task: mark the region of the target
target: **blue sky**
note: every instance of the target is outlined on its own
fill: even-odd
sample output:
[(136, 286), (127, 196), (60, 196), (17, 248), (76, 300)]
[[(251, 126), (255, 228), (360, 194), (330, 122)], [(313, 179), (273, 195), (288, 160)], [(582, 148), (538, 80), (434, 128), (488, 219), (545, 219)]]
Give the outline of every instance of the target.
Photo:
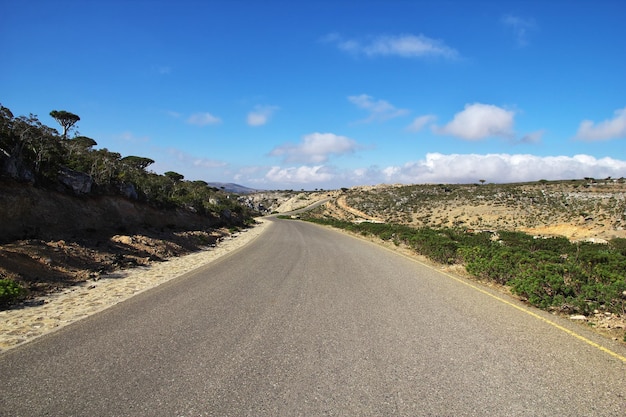
[(187, 179), (235, 183), (262, 189), (324, 189), (384, 183), (441, 183), (504, 182), (626, 175), (626, 4), (623, 0), (477, 1), (194, 1), (82, 0), (34, 1), (0, 0), (0, 37), (3, 47), (0, 69), (0, 103), (17, 115), (36, 114), (48, 126), (57, 126), (47, 113), (56, 108), (80, 115), (79, 132), (96, 140), (98, 148), (155, 159), (153, 172), (177, 171)]

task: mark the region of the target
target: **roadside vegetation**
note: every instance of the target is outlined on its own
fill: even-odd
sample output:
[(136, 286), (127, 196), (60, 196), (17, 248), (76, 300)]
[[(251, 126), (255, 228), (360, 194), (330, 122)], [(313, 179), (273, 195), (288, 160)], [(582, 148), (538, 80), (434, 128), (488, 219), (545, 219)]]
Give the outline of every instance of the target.
[(16, 282), (10, 279), (0, 279), (0, 308), (10, 304), (20, 299), (26, 295), (26, 290), (20, 285)]
[(77, 134), (76, 124), (81, 118), (71, 112), (54, 110), (49, 113), (61, 125), (62, 133), (41, 123), (36, 115), (15, 117), (9, 109), (0, 105), (0, 180), (12, 180), (31, 184), (35, 186), (84, 196), (119, 195), (160, 208), (182, 208), (201, 215), (220, 215), (225, 212), (240, 214), (239, 218), (249, 220), (252, 213), (228, 194), (202, 181), (187, 181), (182, 174), (171, 171), (158, 175), (147, 168), (156, 161), (146, 157), (131, 155), (125, 156), (105, 148), (96, 149), (97, 143), (94, 139)]
[(596, 244), (588, 242), (571, 242), (563, 237), (542, 238), (515, 231), (489, 231), (475, 232), (460, 228), (442, 228), (420, 227), (389, 223), (355, 222), (314, 215), (301, 218), (309, 221), (342, 229), (365, 236), (373, 236), (400, 245), (404, 245), (435, 262), (447, 265), (463, 265), (468, 273), (481, 280), (507, 286), (515, 294), (533, 306), (564, 313), (589, 315), (600, 311), (626, 317), (626, 239), (618, 238), (612, 240), (607, 244)]
[[(190, 225), (195, 223), (234, 230), (252, 223), (256, 212), (238, 201), (237, 195), (230, 194), (203, 181), (187, 181), (182, 174), (170, 171), (160, 175), (147, 169), (156, 161), (146, 157), (131, 155), (125, 156), (105, 148), (98, 149), (96, 140), (79, 134), (76, 127), (81, 117), (65, 110), (52, 110), (49, 115), (59, 123), (62, 133), (42, 123), (35, 114), (15, 117), (9, 109), (0, 105), (0, 183), (10, 189), (33, 188), (44, 191), (51, 196), (60, 193), (80, 202), (89, 201), (96, 206), (105, 197), (123, 198), (143, 206), (149, 206), (165, 214), (183, 213), (190, 219), (203, 219), (198, 222), (190, 220)], [(45, 231), (45, 225), (31, 228), (26, 236), (18, 238), (7, 233), (0, 234), (0, 244), (11, 244), (14, 240), (29, 239), (18, 244), (18, 248), (0, 252), (0, 286), (0, 308), (23, 299), (41, 282), (54, 275), (53, 270), (61, 265), (51, 266), (47, 256), (38, 256), (37, 241)], [(113, 247), (121, 262), (107, 260), (113, 255), (100, 241), (92, 227), (85, 231), (89, 236), (70, 234), (39, 246), (73, 247), (65, 260), (76, 259), (75, 263), (98, 270), (122, 264), (121, 259), (130, 257), (131, 244), (117, 245), (113, 242), (107, 246)], [(128, 242), (150, 240), (151, 244), (136, 252), (145, 258), (159, 258), (148, 254), (148, 250), (164, 247), (162, 253), (171, 253), (167, 248), (179, 248), (178, 243), (159, 239), (168, 232), (176, 242), (182, 239), (177, 233), (188, 233), (190, 240), (195, 240), (195, 232), (203, 232), (212, 239), (208, 230), (175, 231), (171, 224), (162, 225), (167, 230), (158, 236), (136, 238), (128, 237)], [(90, 257), (103, 251), (100, 258), (104, 259), (107, 266), (93, 266)], [(32, 266), (36, 274), (20, 280), (24, 265)], [(53, 284), (60, 287), (61, 282), (74, 282), (74, 274), (67, 272), (68, 278)], [(6, 209), (13, 211), (19, 220), (22, 213), (18, 206)], [(63, 213), (69, 223), (75, 218), (66, 205), (67, 213)], [(116, 228), (117, 233), (126, 232), (126, 225)], [(136, 224), (137, 229), (148, 227), (147, 223)], [(187, 242), (183, 247), (194, 246), (193, 242)]]

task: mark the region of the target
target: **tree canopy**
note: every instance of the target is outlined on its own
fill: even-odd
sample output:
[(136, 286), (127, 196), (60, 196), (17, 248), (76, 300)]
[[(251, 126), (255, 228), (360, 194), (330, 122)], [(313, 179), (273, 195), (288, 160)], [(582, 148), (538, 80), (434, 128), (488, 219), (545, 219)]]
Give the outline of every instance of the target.
[(94, 149), (97, 143), (94, 139), (84, 136), (67, 137), (68, 133), (80, 118), (76, 115), (65, 111), (53, 111), (49, 114), (63, 126), (63, 134), (41, 123), (35, 115), (14, 117), (9, 109), (0, 105), (0, 181), (7, 179), (28, 182), (36, 186), (58, 190), (76, 191), (64, 181), (67, 172), (72, 171), (75, 177), (88, 179), (91, 184), (90, 190), (80, 193), (95, 195), (120, 195), (138, 200), (160, 208), (181, 208), (203, 215), (220, 218), (226, 208), (231, 213), (238, 213), (237, 218), (227, 219), (229, 223), (245, 222), (251, 214), (233, 198), (229, 198), (226, 193), (211, 187), (205, 181), (185, 181), (183, 175), (170, 170), (162, 175), (147, 171), (147, 167), (156, 162), (152, 158), (132, 155), (124, 157), (119, 153), (110, 151), (106, 148)]
[(177, 182), (178, 182), (184, 179), (184, 176), (181, 174), (177, 173), (173, 171), (168, 171), (164, 173), (164, 175), (172, 180), (172, 181)]
[(63, 130), (62, 136), (65, 140), (67, 138), (67, 134), (72, 127), (80, 120), (79, 116), (70, 112), (63, 110), (57, 111), (59, 110), (54, 110), (50, 112), (50, 116), (52, 117), (62, 126)]
[(155, 161), (151, 159), (146, 157), (132, 156), (128, 156), (121, 159), (121, 162), (132, 168), (140, 170), (144, 170), (150, 165), (154, 163)]

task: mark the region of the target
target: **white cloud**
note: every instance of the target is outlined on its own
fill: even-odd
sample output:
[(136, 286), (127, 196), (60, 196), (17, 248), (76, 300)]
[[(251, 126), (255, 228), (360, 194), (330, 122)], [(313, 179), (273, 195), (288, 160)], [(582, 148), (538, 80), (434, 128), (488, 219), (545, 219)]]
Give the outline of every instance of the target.
[(158, 173), (163, 173), (169, 171), (174, 171), (184, 175), (185, 180), (203, 180), (210, 181), (227, 170), (228, 162), (193, 155), (180, 149), (174, 148), (165, 148), (153, 146), (145, 150), (140, 154), (156, 160), (154, 164), (150, 166), (151, 170)]
[(503, 24), (512, 30), (516, 38), (517, 42), (520, 47), (527, 46), (529, 42), (528, 37), (529, 37), (529, 33), (537, 29), (537, 25), (533, 19), (527, 19), (512, 15), (505, 15), (501, 20), (502, 24)]
[(436, 116), (434, 115), (425, 115), (415, 118), (413, 121), (407, 128), (407, 130), (413, 132), (417, 132), (423, 129), (427, 125), (432, 123), (436, 120)]
[(472, 183), (484, 179), (489, 182), (505, 183), (510, 182), (536, 181), (542, 179), (552, 180), (591, 177), (602, 178), (610, 176), (615, 177), (626, 176), (626, 162), (609, 158), (597, 159), (589, 155), (563, 156), (539, 156), (524, 154), (451, 154), (429, 153), (424, 160), (409, 162), (401, 166), (391, 166), (381, 170), (382, 182), (397, 183)]
[[(476, 183), (482, 179), (488, 182), (505, 183), (532, 181), (543, 179), (552, 180), (581, 178), (586, 177), (603, 178), (610, 177), (617, 178), (626, 176), (626, 161), (609, 158), (597, 158), (588, 155), (564, 156), (540, 156), (525, 154), (450, 154), (430, 153), (420, 160), (408, 162), (402, 165), (379, 167), (374, 166), (351, 169), (342, 169), (322, 164), (289, 167), (279, 166), (268, 167), (259, 166), (242, 168), (238, 172), (229, 174), (227, 169), (215, 171), (222, 181), (229, 182), (234, 181), (241, 184), (266, 189), (305, 188), (309, 189), (316, 188), (334, 189), (358, 185), (374, 185), (384, 183), (422, 184), (427, 183)], [(175, 170), (186, 175), (185, 171)]]
[(374, 100), (371, 96), (364, 94), (356, 96), (349, 96), (348, 100), (360, 108), (369, 112), (370, 116), (361, 122), (367, 123), (377, 121), (385, 121), (394, 118), (403, 116), (409, 113), (409, 111), (405, 109), (399, 109), (388, 102), (384, 100)]
[(405, 58), (437, 57), (450, 58), (455, 58), (459, 55), (456, 50), (446, 45), (443, 41), (427, 37), (423, 35), (413, 35), (409, 34), (394, 36), (379, 36), (372, 38), (365, 43), (361, 41), (352, 39), (344, 39), (337, 34), (332, 34), (323, 39), (327, 42), (334, 43), (340, 50), (359, 55), (365, 55), (370, 57), (381, 56), (397, 56)]
[(266, 124), (274, 113), (278, 110), (278, 106), (255, 106), (254, 110), (247, 114), (247, 124), (251, 126), (261, 126)]
[(480, 140), (485, 138), (494, 136), (498, 137), (511, 138), (513, 137), (514, 112), (492, 105), (477, 103), (466, 105), (463, 111), (456, 114), (451, 122), (440, 128), (435, 126), (434, 133), (450, 135), (469, 140)]
[(277, 166), (272, 167), (265, 176), (267, 180), (273, 183), (283, 184), (299, 184), (324, 183), (333, 179), (333, 174), (328, 167), (321, 165), (315, 166), (306, 166), (282, 168)]
[(219, 168), (226, 167), (228, 164), (222, 161), (215, 160), (206, 158), (196, 158), (192, 160), (192, 164), (194, 167), (214, 169), (215, 168)]
[(137, 136), (128, 130), (117, 135), (113, 135), (113, 139), (117, 141), (122, 142), (129, 144), (140, 144), (149, 142), (150, 138), (146, 136)]
[(211, 169), (224, 167), (228, 165), (226, 162), (207, 158), (200, 158), (178, 149), (172, 148), (168, 148), (166, 152), (170, 160), (176, 161), (178, 166), (185, 167), (189, 167), (191, 166), (199, 168), (209, 168)]
[(276, 147), (269, 154), (273, 156), (283, 156), (286, 162), (297, 162), (317, 164), (323, 163), (327, 161), (331, 155), (341, 155), (354, 152), (360, 148), (357, 142), (347, 137), (336, 135), (332, 133), (313, 133), (303, 137), (302, 141), (298, 144), (287, 144)]
[(187, 123), (194, 125), (200, 126), (213, 125), (221, 123), (221, 119), (207, 112), (199, 112), (193, 114), (187, 119)]
[(577, 139), (592, 141), (601, 140), (605, 140), (621, 138), (626, 138), (626, 106), (625, 108), (616, 110), (613, 119), (603, 121), (597, 124), (589, 120), (585, 120), (581, 123), (576, 136)]

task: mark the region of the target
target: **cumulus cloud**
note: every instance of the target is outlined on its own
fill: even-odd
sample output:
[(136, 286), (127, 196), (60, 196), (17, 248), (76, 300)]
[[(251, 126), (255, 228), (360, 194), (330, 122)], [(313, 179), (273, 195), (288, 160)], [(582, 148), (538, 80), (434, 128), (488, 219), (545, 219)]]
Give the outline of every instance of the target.
[(513, 138), (514, 112), (492, 105), (477, 103), (473, 104), (467, 104), (463, 110), (455, 115), (452, 121), (442, 127), (434, 127), (434, 132), (439, 134), (450, 135), (469, 140), (480, 140), (489, 137), (496, 137)]
[(150, 147), (151, 154), (148, 156), (157, 161), (150, 167), (153, 171), (161, 173), (169, 171), (174, 171), (184, 175), (186, 180), (190, 180), (211, 178), (221, 174), (227, 169), (228, 163), (218, 160), (202, 157), (197, 155), (193, 155), (183, 150), (175, 148)]
[(524, 154), (451, 154), (429, 153), (424, 160), (409, 162), (401, 166), (390, 166), (381, 170), (381, 175), (384, 182), (414, 183), (472, 183), (483, 179), (489, 182), (505, 183), (510, 182), (536, 181), (542, 179), (555, 180), (588, 177), (620, 177), (626, 175), (626, 162), (610, 158), (597, 159), (589, 155), (563, 156), (539, 156)]
[(171, 160), (176, 161), (179, 166), (184, 167), (189, 167), (191, 166), (199, 168), (207, 168), (211, 169), (216, 168), (220, 168), (224, 167), (228, 165), (226, 162), (212, 159), (199, 157), (175, 148), (170, 148), (166, 150), (169, 157), (168, 159)]
[(318, 165), (316, 166), (306, 166), (282, 168), (277, 166), (272, 167), (265, 176), (267, 180), (273, 183), (284, 184), (299, 184), (324, 183), (333, 179), (333, 174), (329, 168), (322, 165)]
[(436, 119), (436, 115), (423, 115), (414, 119), (412, 123), (407, 127), (407, 130), (413, 132), (417, 132), (421, 130), (429, 124), (433, 123)]
[(187, 123), (194, 125), (200, 126), (213, 125), (221, 123), (221, 119), (207, 112), (199, 112), (193, 114), (187, 119)]
[(506, 15), (501, 18), (501, 23), (513, 31), (517, 42), (520, 47), (527, 46), (529, 42), (529, 34), (537, 29), (537, 25), (533, 19), (519, 17), (519, 16), (510, 15)]
[(443, 41), (427, 37), (421, 34), (417, 35), (408, 34), (393, 36), (379, 36), (371, 38), (366, 41), (351, 39), (345, 39), (337, 34), (332, 34), (327, 36), (324, 41), (333, 43), (341, 50), (357, 55), (364, 55), (369, 57), (384, 56), (397, 56), (405, 58), (439, 57), (452, 59), (458, 57), (458, 52), (454, 49), (446, 45)]
[(341, 169), (323, 164), (308, 165), (289, 167), (276, 166), (270, 167), (248, 167), (239, 171), (235, 177), (238, 183), (269, 189), (300, 188), (335, 188), (359, 185), (374, 185), (384, 183), (420, 184), (427, 183), (476, 183), (481, 180), (499, 183), (583, 178), (584, 177), (605, 178), (610, 176), (614, 178), (626, 176), (626, 161), (609, 158), (597, 158), (587, 155), (563, 156), (539, 156), (527, 154), (451, 154), (429, 153), (422, 159), (400, 165), (381, 167), (374, 166), (351, 169)]
[(377, 121), (382, 122), (394, 118), (403, 116), (409, 113), (409, 110), (397, 108), (385, 100), (374, 100), (374, 98), (365, 94), (353, 96), (348, 97), (349, 101), (358, 107), (369, 112), (370, 116), (360, 122), (367, 123)]
[(341, 155), (355, 152), (356, 150), (360, 149), (360, 145), (354, 140), (344, 136), (336, 135), (332, 133), (313, 133), (303, 137), (299, 144), (284, 144), (273, 149), (269, 155), (284, 157), (285, 162), (296, 162), (318, 164), (326, 162), (331, 155)]
[(254, 110), (247, 114), (247, 124), (251, 126), (261, 126), (266, 124), (274, 113), (278, 110), (278, 106), (255, 106)]
[(576, 137), (577, 139), (590, 141), (615, 139), (620, 138), (626, 138), (626, 106), (625, 108), (616, 110), (614, 113), (614, 118), (609, 120), (605, 120), (597, 124), (590, 120), (584, 120), (580, 125)]

